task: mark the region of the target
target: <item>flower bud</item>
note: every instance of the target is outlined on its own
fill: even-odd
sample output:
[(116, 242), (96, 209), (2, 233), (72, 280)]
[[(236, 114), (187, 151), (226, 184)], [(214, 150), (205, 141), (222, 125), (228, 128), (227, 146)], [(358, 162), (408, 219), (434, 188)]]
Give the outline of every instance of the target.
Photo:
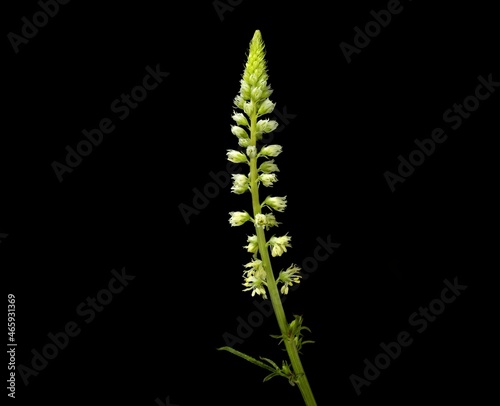
[(247, 176), (240, 174), (234, 174), (232, 175), (233, 181), (233, 185), (231, 189), (233, 193), (238, 194), (242, 194), (246, 192), (249, 188), (249, 181)]
[(262, 103), (259, 108), (258, 113), (259, 116), (271, 113), (274, 109), (276, 104), (272, 102), (269, 98), (266, 98)]
[(267, 230), (272, 227), (277, 226), (282, 223), (277, 222), (275, 216), (271, 213), (267, 213), (265, 214), (266, 218), (266, 230)]
[(255, 102), (261, 101), (260, 100), (262, 96), (262, 90), (258, 87), (253, 87), (251, 91), (251, 99)]
[(239, 226), (243, 224), (251, 218), (249, 214), (245, 211), (237, 211), (235, 212), (230, 212), (230, 217), (229, 221), (232, 227), (233, 226)]
[(253, 236), (248, 236), (247, 241), (248, 243), (249, 244), (243, 247), (247, 249), (247, 251), (254, 254), (258, 252), (258, 239), (256, 235), (251, 235)]
[(266, 226), (266, 222), (267, 218), (266, 218), (265, 214), (259, 213), (255, 215), (254, 222), (257, 227), (261, 227), (262, 228)]
[(254, 72), (249, 75), (247, 80), (250, 85), (255, 86), (258, 82), (259, 76), (255, 73), (257, 73), (255, 68), (254, 71)]
[(249, 158), (255, 158), (257, 155), (257, 147), (253, 145), (252, 146), (248, 146), (246, 150), (246, 153)]
[(234, 101), (233, 102), (235, 106), (241, 109), (243, 109), (245, 101), (242, 97), (241, 95), (237, 95), (234, 99)]
[(244, 103), (243, 108), (244, 112), (248, 115), (247, 116), (251, 117), (255, 110), (255, 103), (251, 100)]
[(242, 128), (238, 126), (234, 125), (232, 125), (231, 128), (231, 132), (236, 136), (239, 138), (249, 138), (249, 137), (246, 131)]
[(228, 158), (227, 158), (230, 162), (237, 163), (243, 163), (248, 162), (248, 161), (245, 155), (242, 153), (238, 151), (234, 150), (228, 150), (228, 151), (226, 154)]
[(251, 142), (252, 141), (248, 138), (239, 138), (238, 141), (238, 145), (245, 148), (249, 146)]
[(259, 156), (263, 156), (274, 157), (278, 156), (282, 151), (282, 146), (274, 144), (273, 145), (269, 145), (262, 147), (259, 153)]
[(264, 173), (259, 176), (259, 179), (265, 187), (271, 187), (274, 185), (272, 184), (278, 181), (277, 176), (274, 174), (268, 174)]
[(262, 93), (262, 98), (265, 99), (269, 98), (272, 94), (274, 91), (270, 86), (266, 86)]
[(259, 167), (258, 170), (259, 171), (264, 173), (279, 172), (279, 170), (276, 164), (274, 164), (274, 160), (271, 160), (263, 162)]
[(257, 132), (264, 133), (270, 133), (274, 131), (278, 126), (278, 125), (277, 121), (273, 120), (266, 119), (262, 119), (257, 122)]
[(242, 79), (240, 82), (241, 84), (240, 91), (240, 95), (241, 95), (243, 99), (248, 100), (250, 99), (251, 92), (250, 88), (251, 89), (250, 85)]
[(234, 113), (232, 117), (234, 121), (236, 121), (237, 124), (240, 125), (244, 126), (249, 127), (249, 124), (247, 119), (243, 113), (239, 113), (233, 112)]
[(282, 197), (276, 197), (268, 196), (264, 201), (261, 206), (267, 206), (274, 210), (281, 212), (282, 212), (286, 209), (287, 203), (286, 196)]

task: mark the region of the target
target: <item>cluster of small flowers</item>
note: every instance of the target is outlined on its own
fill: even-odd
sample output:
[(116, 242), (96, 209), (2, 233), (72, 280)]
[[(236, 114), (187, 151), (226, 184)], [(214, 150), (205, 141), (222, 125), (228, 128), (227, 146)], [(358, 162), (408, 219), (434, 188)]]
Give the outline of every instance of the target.
[(267, 295), (264, 286), (266, 286), (266, 273), (262, 265), (262, 261), (258, 259), (254, 259), (254, 260), (244, 265), (245, 268), (249, 268), (244, 270), (244, 281), (243, 285), (247, 288), (243, 290), (245, 291), (252, 290), (252, 297), (257, 293), (267, 300)]
[(283, 286), (281, 288), (281, 294), (288, 294), (289, 288), (294, 283), (300, 283), (300, 278), (302, 277), (299, 272), (300, 272), (301, 268), (293, 264), (285, 271), (281, 271), (279, 276), (278, 281), (283, 283)]
[[(237, 123), (231, 126), (231, 133), (237, 137), (241, 151), (231, 149), (227, 151), (227, 159), (231, 162), (252, 165), (257, 165), (257, 160), (263, 157), (264, 161), (257, 167), (257, 176), (252, 184), (249, 174), (236, 174), (232, 175), (233, 182), (231, 191), (236, 194), (243, 194), (260, 185), (271, 188), (278, 180), (276, 172), (280, 172), (273, 159), (282, 153), (282, 146), (273, 144), (262, 146), (259, 151), (256, 145), (262, 138), (263, 134), (270, 133), (276, 129), (278, 125), (277, 121), (259, 118), (274, 111), (275, 105), (269, 98), (273, 91), (267, 82), (268, 78), (263, 42), (259, 32), (251, 42), (246, 65), (241, 81), (240, 93), (234, 98), (234, 106), (244, 112), (233, 112), (232, 119)], [(268, 213), (257, 212), (253, 218), (247, 211), (236, 211), (230, 212), (229, 222), (231, 226), (240, 226), (249, 221), (253, 222), (255, 227), (268, 230), (279, 225), (273, 211), (283, 212), (287, 205), (286, 197), (268, 196), (261, 204), (260, 209), (270, 209)], [(259, 251), (257, 234), (248, 237), (246, 250), (254, 255), (254, 260), (245, 265), (244, 280), (245, 291), (252, 290), (252, 296), (256, 293), (266, 298), (266, 273), (261, 260), (255, 258)], [(291, 237), (287, 235), (278, 237), (272, 236), (265, 245), (270, 248), (272, 257), (281, 256), (291, 245)], [(292, 265), (286, 271), (282, 271), (278, 279), (283, 285), (281, 292), (287, 295), (289, 286), (295, 283), (299, 283), (298, 267)]]
[[(282, 147), (279, 145), (269, 145), (261, 148), (261, 150), (257, 153), (257, 146), (250, 146), (246, 147), (246, 154), (236, 150), (228, 150), (226, 154), (228, 160), (234, 163), (245, 163), (249, 164), (249, 159), (264, 157), (277, 157), (282, 151)], [(273, 172), (279, 172), (279, 169), (272, 159), (268, 159), (261, 164), (258, 168), (259, 177), (257, 181), (267, 187), (272, 187), (274, 183), (278, 181), (277, 175)], [(232, 174), (233, 184), (231, 190), (233, 193), (242, 194), (249, 190), (250, 186), (249, 176), (242, 174)]]

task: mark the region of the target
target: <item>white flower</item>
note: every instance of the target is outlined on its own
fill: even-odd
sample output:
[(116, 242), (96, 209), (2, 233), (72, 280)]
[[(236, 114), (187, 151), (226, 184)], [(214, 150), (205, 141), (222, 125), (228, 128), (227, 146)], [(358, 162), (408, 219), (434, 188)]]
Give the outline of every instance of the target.
[(267, 218), (266, 218), (265, 214), (259, 213), (255, 215), (255, 217), (254, 222), (257, 227), (265, 227), (266, 225)]
[(231, 125), (231, 131), (236, 137), (241, 138), (249, 138), (248, 133), (242, 128), (236, 125)]
[(234, 105), (239, 108), (242, 109), (244, 109), (243, 108), (245, 101), (242, 97), (241, 95), (237, 95), (234, 99)]
[(250, 99), (250, 84), (245, 81), (242, 78), (240, 81), (241, 86), (240, 87), (240, 95), (241, 95), (243, 99), (247, 100)]
[(268, 196), (264, 201), (261, 206), (267, 206), (274, 210), (281, 212), (285, 210), (287, 203), (286, 196), (282, 197), (276, 197)]
[(300, 283), (300, 278), (302, 277), (299, 273), (301, 268), (293, 264), (285, 271), (281, 271), (277, 281), (283, 283), (283, 285), (281, 288), (281, 293), (287, 295), (289, 290), (289, 286), (291, 286), (295, 283)]
[(256, 126), (257, 128), (257, 133), (270, 133), (274, 131), (278, 126), (278, 122), (274, 120), (267, 119), (263, 119), (258, 121)]
[(239, 226), (243, 224), (251, 218), (249, 214), (245, 211), (237, 211), (235, 212), (230, 212), (230, 217), (229, 221), (232, 227), (233, 226)]
[(239, 138), (238, 141), (238, 145), (245, 148), (249, 146), (251, 142), (252, 141), (248, 138)]
[(261, 181), (264, 186), (268, 187), (272, 187), (274, 185), (272, 184), (278, 181), (277, 176), (274, 174), (268, 174), (264, 173), (259, 176), (259, 180)]
[(252, 100), (245, 102), (243, 106), (243, 109), (247, 116), (251, 117), (254, 112), (255, 108), (255, 104)]
[(275, 216), (271, 213), (261, 214), (263, 213), (259, 213), (255, 215), (255, 217), (254, 222), (256, 226), (263, 228), (267, 230), (272, 227), (274, 226), (278, 226), (279, 222), (277, 222)]
[(234, 150), (227, 150), (227, 152), (226, 154), (228, 158), (227, 159), (231, 162), (235, 163), (239, 163), (248, 162), (248, 161), (245, 155), (241, 152)]
[(262, 98), (266, 99), (270, 97), (274, 91), (273, 88), (272, 90), (269, 84), (268, 86), (266, 81), (262, 82), (265, 87), (262, 94)]
[(233, 193), (238, 194), (242, 194), (246, 192), (249, 188), (249, 182), (248, 177), (242, 174), (234, 174), (232, 175), (233, 181), (233, 185), (231, 189)]
[(290, 240), (291, 242), (291, 237), (287, 235), (280, 237), (274, 237), (276, 236), (271, 237), (268, 243), (272, 248), (272, 249), (271, 253), (273, 257), (280, 256), (285, 252), (287, 252), (287, 248), (291, 247)]
[(252, 146), (248, 146), (246, 150), (246, 153), (249, 158), (255, 158), (257, 155), (257, 147), (253, 145)]
[(259, 153), (259, 156), (266, 156), (275, 157), (279, 155), (282, 151), (282, 146), (274, 144), (273, 145), (269, 145), (262, 147)]
[(266, 98), (262, 103), (259, 108), (258, 113), (259, 116), (271, 113), (274, 109), (276, 104), (272, 102), (269, 98)]
[(252, 100), (258, 101), (261, 99), (263, 92), (259, 87), (253, 87), (251, 91), (251, 96)]
[(247, 119), (243, 113), (237, 113), (233, 111), (233, 115), (232, 117), (235, 122), (239, 125), (249, 127), (249, 124)]
[(271, 213), (267, 213), (265, 214), (266, 218), (266, 227), (265, 225), (266, 230), (267, 230), (272, 227), (277, 226), (282, 223), (277, 222), (275, 216)]
[(265, 286), (267, 286), (266, 279), (266, 273), (264, 269), (260, 263), (255, 268), (244, 271), (244, 281), (243, 285), (247, 288), (242, 291), (247, 291), (252, 290), (252, 297), (257, 293), (267, 300), (267, 296)]
[(262, 163), (258, 169), (259, 172), (268, 173), (275, 172), (279, 172), (278, 166), (275, 163), (274, 165), (274, 160), (270, 160)]
[(254, 86), (257, 84), (259, 78), (258, 72), (255, 72), (256, 70), (255, 68), (254, 72), (249, 75), (248, 76), (247, 82), (251, 85)]
[(271, 213), (267, 213), (266, 216), (266, 222), (267, 228), (274, 227), (272, 226), (277, 226), (282, 223), (277, 222), (275, 216)]
[(248, 252), (253, 253), (257, 253), (259, 248), (258, 247), (258, 239), (256, 235), (251, 235), (253, 236), (248, 236), (247, 241), (248, 243), (249, 244), (243, 247), (246, 248)]
[[(245, 268), (250, 268), (254, 270), (260, 269), (259, 268), (261, 265), (262, 267), (262, 261), (259, 259), (255, 259), (250, 262), (244, 265)], [(244, 271), (247, 272), (249, 271)]]

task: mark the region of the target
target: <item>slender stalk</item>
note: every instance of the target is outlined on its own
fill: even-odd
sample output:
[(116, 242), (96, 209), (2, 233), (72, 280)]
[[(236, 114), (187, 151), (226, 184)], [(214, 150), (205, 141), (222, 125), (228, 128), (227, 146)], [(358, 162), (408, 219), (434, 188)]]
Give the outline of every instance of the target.
[[(287, 321), (272, 268), (264, 228), (255, 226), (258, 243), (259, 251), (263, 266), (266, 272), (266, 282), (271, 301), (280, 330), (284, 338), (285, 347), (289, 357), (293, 370), (294, 374), (298, 377), (297, 384), (304, 400), (306, 406), (317, 406), (316, 402), (300, 359), (298, 350), (293, 339), (287, 339), (289, 324)], [(250, 188), (252, 200), (253, 213), (254, 217), (261, 212), (261, 206), (258, 188), (258, 180), (257, 157), (252, 157), (250, 160)], [(256, 146), (256, 131), (257, 113), (254, 112), (251, 116), (251, 145)]]

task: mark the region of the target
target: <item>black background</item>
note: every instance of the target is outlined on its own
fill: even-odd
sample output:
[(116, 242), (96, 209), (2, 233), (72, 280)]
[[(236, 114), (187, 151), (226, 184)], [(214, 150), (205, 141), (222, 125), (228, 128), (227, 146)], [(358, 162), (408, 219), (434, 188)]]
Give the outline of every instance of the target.
[[(339, 45), (344, 41), (353, 44), (354, 30), (371, 20), (370, 11), (387, 8), (387, 2), (292, 3), (246, 0), (219, 15), (211, 2), (96, 2), (69, 2), (15, 54), (7, 33), (21, 33), (23, 15), (30, 19), (41, 7), (34, 1), (19, 2), (4, 13), (4, 128), (0, 148), (1, 182), (0, 261), (8, 292), (17, 296), (17, 364), (30, 366), (33, 349), (40, 351), (49, 341), (47, 334), (61, 331), (68, 322), (77, 322), (82, 331), (36, 376), (25, 386), (18, 374), (15, 403), (86, 404), (158, 404), (158, 399), (180, 405), (302, 404), (299, 392), (280, 377), (262, 384), (266, 372), (216, 348), (224, 345), (223, 333), (236, 334), (238, 320), (255, 310), (250, 294), (241, 292), (242, 265), (250, 259), (242, 247), (252, 227), (230, 228), (228, 211), (249, 209), (249, 195), (231, 195), (229, 186), (221, 189), (186, 223), (178, 205), (193, 206), (194, 190), (203, 191), (213, 173), (226, 171), (226, 150), (238, 146), (229, 128), (250, 38), (260, 28), (266, 45), (270, 80), (278, 110), (295, 116), (272, 137), (285, 151), (275, 160), (282, 171), (272, 193), (288, 196), (289, 206), (279, 217), (281, 231), (291, 234), (293, 248), (275, 263), (283, 267), (312, 255), (320, 237), (341, 244), (285, 302), (286, 315), (302, 314), (316, 344), (304, 347), (303, 361), (318, 404), (391, 404), (483, 399), (494, 386), (487, 366), (492, 365), (493, 297), (493, 267), (486, 261), (493, 224), (492, 211), (496, 185), (494, 140), (498, 137), (498, 89), (454, 131), (442, 120), (444, 112), (474, 93), (480, 75), (498, 80), (498, 18), (488, 2), (446, 2), (402, 1), (403, 10), (348, 64)], [(372, 361), (381, 352), (380, 343), (391, 342), (404, 330), (410, 332), (414, 341), (358, 397), (349, 379), (352, 373), (362, 377), (365, 358)], [(82, 130), (96, 128), (102, 118), (111, 118), (117, 127), (60, 183), (52, 167), (54, 160), (64, 164), (66, 145), (74, 147), (83, 139)], [(406, 157), (416, 148), (413, 140), (428, 138), (436, 127), (444, 128), (448, 138), (392, 193), (383, 175), (387, 171), (397, 173), (399, 155)], [(123, 121), (110, 109), (111, 102), (141, 83), (147, 66), (158, 66), (170, 75)], [(422, 334), (409, 324), (410, 315), (440, 296), (445, 279), (468, 287)], [(107, 287), (115, 268), (136, 277), (88, 324), (76, 311), (78, 305)], [(283, 355), (269, 335), (278, 333), (274, 318), (269, 316), (237, 350), (280, 360)]]

